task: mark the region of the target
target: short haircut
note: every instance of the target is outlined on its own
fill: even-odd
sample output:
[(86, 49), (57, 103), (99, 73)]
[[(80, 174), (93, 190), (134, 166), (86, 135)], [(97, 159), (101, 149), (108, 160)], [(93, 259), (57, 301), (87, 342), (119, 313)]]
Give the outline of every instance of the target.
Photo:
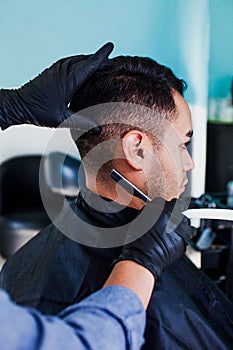
[[(171, 69), (147, 57), (118, 56), (112, 59), (108, 59), (81, 87), (73, 98), (70, 104), (70, 108), (75, 112), (81, 111), (85, 113), (85, 109), (89, 107), (104, 104), (120, 102), (139, 105), (144, 107), (148, 110), (153, 111), (153, 118), (157, 118), (157, 126), (160, 118), (165, 118), (173, 121), (176, 117), (176, 107), (173, 96), (174, 91), (178, 91), (182, 96), (186, 88), (186, 84), (182, 79), (178, 79), (174, 74)], [(117, 123), (111, 122), (111, 116), (108, 112), (101, 120), (97, 109), (93, 109), (95, 111), (90, 113), (96, 121), (101, 121), (102, 129), (101, 133), (96, 136), (86, 133), (75, 141), (82, 158), (95, 146), (100, 143), (113, 137), (121, 137), (132, 128), (133, 117), (132, 116), (130, 126), (122, 121), (126, 120), (122, 114)], [(143, 125), (148, 126), (156, 121), (141, 115), (139, 117), (139, 124), (143, 132)], [(70, 132), (75, 140), (75, 133)]]

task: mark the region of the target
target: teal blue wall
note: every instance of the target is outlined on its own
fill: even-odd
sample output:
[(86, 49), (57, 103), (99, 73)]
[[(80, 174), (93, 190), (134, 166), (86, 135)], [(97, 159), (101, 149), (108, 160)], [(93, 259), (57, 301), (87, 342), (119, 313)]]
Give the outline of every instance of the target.
[(113, 41), (116, 47), (113, 55), (126, 54), (151, 55), (153, 43), (150, 38), (154, 27), (153, 19), (154, 7), (154, 1), (124, 0), (113, 1), (105, 0), (42, 0), (38, 1), (26, 0), (0, 0), (0, 39), (1, 55), (0, 59), (1, 65), (1, 85), (5, 86), (22, 83), (34, 75), (60, 57), (80, 53), (91, 53), (107, 41)]
[(217, 97), (218, 96), (225, 97), (230, 93), (231, 80), (233, 77), (233, 0), (209, 0), (210, 6), (211, 23), (210, 40), (210, 52), (209, 75), (209, 95)]
[[(192, 110), (194, 128), (197, 132), (198, 138), (194, 133), (192, 153), (196, 164), (192, 182), (193, 194), (195, 198), (203, 193), (204, 189), (206, 128), (208, 93), (213, 96), (227, 96), (229, 89), (233, 58), (232, 31), (233, 0), (119, 0), (115, 1), (107, 0), (0, 0), (0, 87), (9, 87), (21, 85), (32, 78), (59, 58), (80, 53), (92, 53), (108, 40), (114, 42), (115, 46), (112, 56), (121, 54), (147, 56), (151, 57), (172, 68), (178, 76), (186, 80), (189, 86), (186, 96)], [(41, 152), (50, 137), (50, 130), (29, 130), (26, 125), (18, 128), (10, 128), (6, 131), (2, 132), (0, 140), (0, 161), (18, 153)]]
[(186, 96), (189, 102), (204, 105), (206, 98), (206, 87), (208, 83), (207, 63), (209, 46), (208, 39), (208, 24), (211, 23), (210, 42), (209, 87), (210, 95), (225, 95), (229, 87), (233, 59), (232, 30), (233, 0), (172, 0), (168, 1), (160, 0), (121, 0), (115, 1), (99, 0), (0, 0), (0, 7), (0, 86), (4, 87), (21, 85), (56, 60), (61, 57), (79, 53), (89, 53), (94, 51), (106, 41), (112, 41), (116, 44), (113, 55), (124, 54), (150, 56), (172, 67), (178, 75), (188, 81), (189, 89)]
[[(205, 29), (208, 6), (208, 0), (173, 0), (169, 1), (155, 0), (120, 0), (116, 1), (102, 0), (42, 0), (38, 1), (26, 0), (1, 0), (0, 7), (0, 45), (1, 49), (0, 64), (1, 70), (0, 85), (4, 87), (21, 85), (56, 60), (61, 57), (79, 53), (91, 53), (107, 41), (112, 41), (116, 44), (113, 55), (124, 54), (149, 56), (172, 67), (178, 75), (189, 82), (190, 87), (187, 93), (187, 98), (193, 103), (199, 94), (200, 98), (199, 104), (205, 103), (205, 94), (202, 90), (206, 84), (206, 78), (201, 72), (197, 74), (198, 66), (203, 66), (203, 58), (198, 53), (205, 43), (200, 35)], [(204, 81), (198, 82), (200, 93), (195, 92), (196, 86), (192, 67), (195, 63), (195, 74), (202, 77)]]

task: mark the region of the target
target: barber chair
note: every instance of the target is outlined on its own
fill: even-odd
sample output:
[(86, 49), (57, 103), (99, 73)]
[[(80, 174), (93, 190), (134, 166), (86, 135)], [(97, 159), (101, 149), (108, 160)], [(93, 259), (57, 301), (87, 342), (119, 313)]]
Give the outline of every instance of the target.
[(79, 189), (79, 182), (84, 181), (84, 177), (79, 181), (80, 175), (79, 169), (81, 161), (73, 157), (60, 152), (53, 152), (43, 157), (40, 155), (29, 155), (12, 158), (4, 162), (0, 167), (0, 254), (7, 259), (11, 256), (30, 239), (34, 237), (37, 233), (51, 222), (59, 213), (64, 203), (64, 199), (71, 200), (77, 196)]
[(52, 152), (46, 156), (44, 160), (44, 167), (45, 179), (48, 187), (52, 192), (63, 196), (69, 200), (74, 198), (78, 195), (80, 183), (85, 183), (84, 174), (81, 168), (80, 169), (81, 162), (80, 160), (69, 155), (67, 155), (61, 152)]
[(2, 163), (0, 167), (0, 253), (3, 257), (8, 258), (13, 255), (16, 251), (50, 222), (50, 221), (44, 209), (40, 194), (39, 177), (39, 171), (41, 163), (41, 155), (26, 155), (24, 156), (14, 157)]
[[(84, 184), (85, 182), (80, 160), (64, 153), (60, 152), (52, 152), (44, 157), (43, 164), (44, 177), (46, 184), (46, 186), (42, 188), (41, 192), (45, 209), (50, 218), (52, 222), (60, 212), (64, 204), (64, 201), (71, 201), (77, 197), (79, 191), (79, 187), (82, 183)], [(44, 192), (44, 188), (50, 189)]]

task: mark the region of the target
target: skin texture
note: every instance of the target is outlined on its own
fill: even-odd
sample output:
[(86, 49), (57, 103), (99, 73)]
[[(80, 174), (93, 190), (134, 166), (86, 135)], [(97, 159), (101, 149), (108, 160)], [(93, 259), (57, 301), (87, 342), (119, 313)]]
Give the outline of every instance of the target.
[(105, 287), (113, 285), (120, 285), (126, 287), (130, 289), (138, 296), (142, 303), (145, 310), (147, 308), (153, 289), (155, 283), (155, 279), (151, 272), (144, 267), (130, 260), (125, 260), (127, 261), (122, 261), (117, 263), (114, 267), (109, 277), (103, 286)]
[[(154, 151), (159, 160), (159, 163), (161, 167), (164, 183), (164, 187), (159, 195), (168, 201), (174, 198), (178, 198), (184, 191), (188, 181), (187, 176), (187, 172), (192, 170), (194, 167), (194, 163), (185, 145), (189, 142), (192, 135), (192, 131), (191, 114), (188, 106), (182, 96), (175, 92), (175, 97), (174, 97), (178, 112), (178, 117), (170, 126), (166, 132), (163, 139), (163, 146), (158, 152)], [(149, 177), (152, 183), (156, 183), (156, 177), (153, 178), (153, 170)], [(151, 194), (153, 198), (157, 194), (155, 187), (159, 187), (155, 185), (154, 188), (155, 192)]]
[[(189, 142), (192, 135), (192, 126), (190, 109), (184, 99), (178, 92), (174, 92), (174, 99), (177, 111), (177, 116), (171, 123), (166, 120), (165, 131), (158, 142), (143, 132), (135, 129), (126, 133), (116, 146), (113, 164), (115, 169), (117, 170), (130, 181), (151, 198), (161, 197), (168, 201), (174, 198), (178, 198), (184, 191), (188, 181), (186, 173), (194, 168), (194, 164), (186, 147)], [(91, 191), (96, 192), (100, 195), (116, 201), (121, 204), (127, 205), (140, 210), (145, 203), (139, 199), (131, 196), (127, 192), (110, 179), (108, 183), (104, 182), (98, 177), (96, 182), (90, 174), (85, 176), (87, 176), (87, 186)]]

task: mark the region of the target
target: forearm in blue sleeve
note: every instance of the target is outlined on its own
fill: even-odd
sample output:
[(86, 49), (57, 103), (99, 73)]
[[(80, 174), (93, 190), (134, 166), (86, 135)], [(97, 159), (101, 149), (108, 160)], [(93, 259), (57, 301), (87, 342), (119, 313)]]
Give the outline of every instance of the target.
[(133, 350), (140, 349), (144, 341), (143, 336), (145, 324), (145, 313), (142, 304), (135, 294), (130, 290), (124, 287), (116, 286), (111, 286), (102, 289), (81, 302), (66, 309), (57, 317), (49, 317), (41, 314), (37, 311), (33, 309), (21, 307), (12, 303), (4, 292), (0, 292), (0, 314), (1, 318), (0, 337), (0, 349), (15, 350), (44, 349), (42, 350), (61, 349), (77, 350), (92, 349), (108, 349), (117, 350), (128, 349)]

